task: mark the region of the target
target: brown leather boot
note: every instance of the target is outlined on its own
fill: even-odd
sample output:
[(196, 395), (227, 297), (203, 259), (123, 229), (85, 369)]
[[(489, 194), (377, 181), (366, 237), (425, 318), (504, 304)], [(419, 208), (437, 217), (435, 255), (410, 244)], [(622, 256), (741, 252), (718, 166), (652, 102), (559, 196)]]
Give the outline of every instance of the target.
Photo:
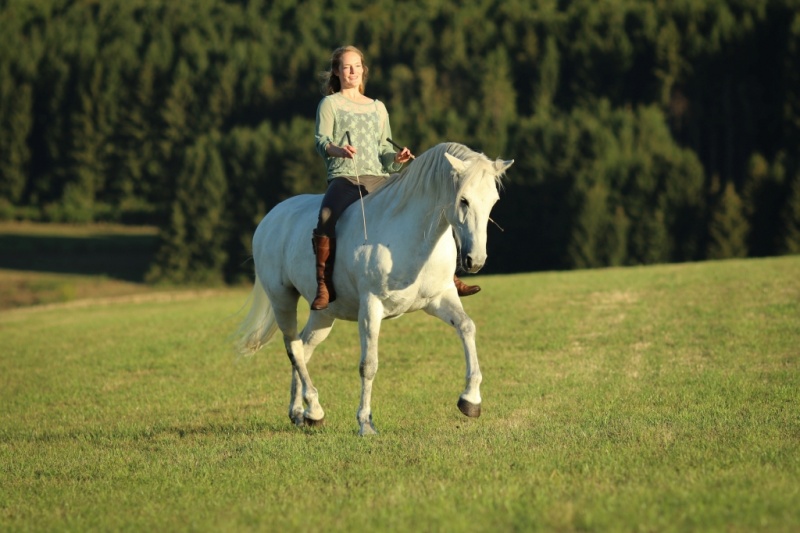
[(481, 290), (481, 287), (476, 285), (472, 286), (466, 284), (462, 281), (454, 274), (454, 283), (457, 289), (458, 296), (462, 297), (469, 296), (475, 294)]
[(329, 303), (336, 299), (336, 294), (333, 285), (333, 268), (335, 259), (336, 239), (314, 233), (312, 240), (312, 244), (316, 258), (316, 269), (317, 291), (316, 296), (311, 305), (311, 310), (321, 310), (327, 308)]

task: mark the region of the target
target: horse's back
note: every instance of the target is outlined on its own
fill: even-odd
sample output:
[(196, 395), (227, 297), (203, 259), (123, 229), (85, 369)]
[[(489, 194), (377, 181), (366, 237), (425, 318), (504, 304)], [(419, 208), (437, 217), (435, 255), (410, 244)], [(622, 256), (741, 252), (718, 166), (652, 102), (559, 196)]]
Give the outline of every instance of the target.
[(292, 237), (293, 233), (307, 230), (315, 225), (320, 203), (322, 199), (322, 195), (305, 194), (292, 197), (279, 203), (268, 212), (259, 224), (253, 238), (253, 250), (254, 256), (264, 246), (273, 246)]

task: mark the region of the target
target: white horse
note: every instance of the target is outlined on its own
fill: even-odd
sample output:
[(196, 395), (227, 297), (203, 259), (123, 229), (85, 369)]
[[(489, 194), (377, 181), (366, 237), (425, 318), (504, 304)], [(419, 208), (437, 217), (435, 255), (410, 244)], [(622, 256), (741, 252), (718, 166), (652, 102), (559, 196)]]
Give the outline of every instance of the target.
[(372, 385), (378, 366), (378, 339), (381, 321), (421, 309), (453, 326), (463, 342), (466, 361), (466, 385), (457, 406), (468, 417), (479, 417), (481, 400), (479, 388), (482, 379), (477, 356), (474, 323), (464, 311), (453, 282), (457, 259), (467, 272), (478, 272), (486, 261), (487, 224), (492, 207), (499, 198), (500, 179), (513, 161), (492, 160), (457, 143), (442, 143), (419, 155), (402, 173), (391, 176), (384, 185), (363, 199), (363, 216), (366, 221), (368, 240), (362, 225), (362, 208), (357, 201), (344, 212), (337, 224), (337, 248), (333, 281), (337, 297), (326, 309), (312, 312), (300, 335), (297, 326), (297, 306), (300, 295), (310, 302), (315, 298), (316, 284), (311, 235), (316, 223), (322, 195), (298, 195), (279, 204), (264, 217), (253, 236), (253, 248), (256, 276), (251, 308), (239, 331), (239, 352), (250, 355), (262, 347), (280, 329), (293, 368), (289, 417), (297, 426), (320, 424), (325, 416), (307, 368), (315, 347), (327, 337), (336, 318), (358, 322), (361, 341), (360, 369), (362, 392), (357, 417), (361, 435), (375, 434), (370, 405)]

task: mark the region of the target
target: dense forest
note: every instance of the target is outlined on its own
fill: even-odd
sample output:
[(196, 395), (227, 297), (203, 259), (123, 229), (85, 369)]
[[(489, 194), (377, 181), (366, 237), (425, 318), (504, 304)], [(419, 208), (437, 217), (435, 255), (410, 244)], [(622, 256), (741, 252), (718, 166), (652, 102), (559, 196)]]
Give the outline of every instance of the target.
[(176, 282), (234, 282), (250, 274), (250, 238), (257, 222), (276, 203), (297, 193), (325, 191), (324, 166), (313, 145), (315, 111), (320, 95), (318, 79), (336, 45), (353, 44), (364, 50), (371, 73), (366, 93), (387, 103), (395, 139), (419, 153), (442, 141), (459, 141), (494, 158), (515, 159), (493, 217), (505, 230), (490, 226), (489, 272), (576, 268), (800, 253), (800, 2), (793, 0), (432, 0), (415, 2), (284, 0), (0, 0), (0, 219), (74, 222), (109, 221), (160, 226), (159, 248), (149, 273), (150, 280)]

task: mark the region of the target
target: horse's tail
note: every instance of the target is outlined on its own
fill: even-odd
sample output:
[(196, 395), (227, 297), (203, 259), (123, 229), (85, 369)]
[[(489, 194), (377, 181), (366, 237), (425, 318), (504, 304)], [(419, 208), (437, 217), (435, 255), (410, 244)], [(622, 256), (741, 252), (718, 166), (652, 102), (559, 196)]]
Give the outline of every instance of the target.
[(278, 329), (273, 308), (257, 274), (251, 296), (252, 302), (249, 312), (237, 331), (237, 350), (240, 355), (249, 356), (255, 353), (270, 341)]

